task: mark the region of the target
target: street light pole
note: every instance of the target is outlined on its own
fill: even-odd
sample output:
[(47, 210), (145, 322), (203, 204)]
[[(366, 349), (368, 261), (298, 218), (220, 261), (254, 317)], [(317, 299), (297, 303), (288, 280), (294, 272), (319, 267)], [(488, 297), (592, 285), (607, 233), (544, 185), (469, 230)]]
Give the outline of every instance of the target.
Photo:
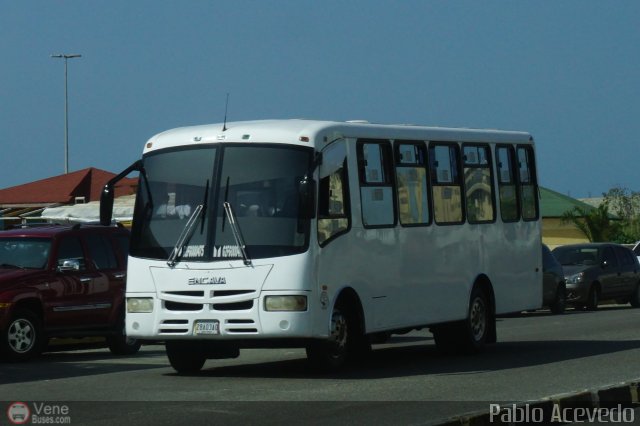
[(64, 169), (64, 173), (67, 174), (69, 170), (68, 163), (68, 83), (67, 60), (73, 58), (78, 58), (82, 56), (78, 54), (56, 54), (51, 56), (51, 58), (64, 58), (65, 80), (64, 88), (65, 90), (65, 146), (64, 152), (65, 158)]

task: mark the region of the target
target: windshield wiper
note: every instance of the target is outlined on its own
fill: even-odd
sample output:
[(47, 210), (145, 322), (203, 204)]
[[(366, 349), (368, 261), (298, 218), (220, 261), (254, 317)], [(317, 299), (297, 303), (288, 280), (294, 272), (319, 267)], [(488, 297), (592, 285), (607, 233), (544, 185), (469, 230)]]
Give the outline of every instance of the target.
[(203, 204), (199, 204), (194, 210), (194, 211), (189, 218), (178, 239), (167, 262), (168, 266), (173, 268), (177, 262), (178, 257), (182, 252), (185, 246), (190, 239), (195, 229), (195, 225), (197, 222), (197, 218), (203, 209)]
[(205, 187), (205, 191), (202, 204), (198, 205), (190, 216), (177, 241), (171, 253), (167, 262), (168, 266), (174, 267), (182, 253), (184, 248), (191, 238), (195, 229), (195, 225), (197, 221), (198, 216), (201, 215), (202, 224), (201, 227), (201, 233), (204, 228), (204, 222), (208, 203), (209, 181), (208, 179)]
[(252, 265), (252, 262), (248, 255), (246, 251), (246, 245), (240, 229), (238, 223), (237, 223), (235, 214), (231, 205), (229, 202), (225, 201), (223, 204), (227, 218), (232, 229), (232, 232), (242, 254), (244, 262), (246, 266)]

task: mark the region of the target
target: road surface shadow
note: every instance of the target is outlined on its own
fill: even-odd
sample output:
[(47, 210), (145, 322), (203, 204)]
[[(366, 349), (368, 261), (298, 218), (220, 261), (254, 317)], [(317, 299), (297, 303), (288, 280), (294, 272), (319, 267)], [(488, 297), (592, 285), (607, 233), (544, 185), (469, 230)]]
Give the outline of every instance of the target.
[[(548, 364), (630, 350), (640, 349), (640, 340), (605, 341), (601, 340), (526, 341), (505, 342), (488, 346), (484, 352), (474, 355), (453, 355), (443, 354), (431, 343), (424, 339), (424, 344), (416, 344), (412, 337), (413, 345), (376, 348), (366, 357), (336, 373), (327, 374), (313, 370), (304, 358), (291, 360), (216, 367), (211, 365), (216, 361), (210, 361), (201, 372), (193, 375), (205, 378), (219, 377), (272, 378), (326, 378), (348, 380), (390, 378), (394, 377), (428, 375), (465, 374), (476, 373), (480, 371), (497, 371)], [(173, 371), (165, 375), (177, 375)], [(242, 359), (242, 352), (238, 360)]]
[[(85, 346), (82, 351), (66, 352), (60, 352), (64, 348), (57, 348), (55, 352), (47, 352), (28, 362), (21, 362), (17, 363), (0, 361), (0, 384), (18, 383), (93, 375), (158, 368), (166, 368), (168, 363), (155, 364), (144, 360), (160, 357), (167, 359), (163, 346), (143, 347), (138, 354), (126, 356), (118, 356), (111, 354), (108, 349), (96, 350), (90, 350)], [(75, 345), (72, 349), (78, 349)]]

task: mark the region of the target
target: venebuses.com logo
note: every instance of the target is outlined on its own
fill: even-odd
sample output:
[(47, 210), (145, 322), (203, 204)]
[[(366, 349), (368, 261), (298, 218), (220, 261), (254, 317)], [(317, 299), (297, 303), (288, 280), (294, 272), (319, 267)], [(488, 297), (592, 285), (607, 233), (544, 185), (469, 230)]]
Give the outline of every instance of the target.
[(22, 402), (14, 402), (10, 404), (7, 410), (7, 416), (9, 421), (13, 424), (19, 425), (27, 423), (30, 417), (31, 413), (29, 407), (26, 403)]
[(71, 424), (71, 419), (69, 406), (65, 404), (40, 402), (34, 402), (30, 405), (24, 402), (15, 401), (9, 405), (6, 412), (10, 424), (19, 425), (28, 424)]

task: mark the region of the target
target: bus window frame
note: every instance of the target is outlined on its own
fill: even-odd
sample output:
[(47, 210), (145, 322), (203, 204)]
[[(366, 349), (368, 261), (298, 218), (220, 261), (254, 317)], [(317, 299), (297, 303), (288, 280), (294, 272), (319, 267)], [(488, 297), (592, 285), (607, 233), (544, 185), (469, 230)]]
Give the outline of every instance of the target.
[[(495, 163), (498, 192), (498, 203), (500, 206), (500, 218), (503, 223), (516, 223), (522, 220), (519, 177), (519, 172), (517, 165), (516, 151), (514, 145), (506, 143), (499, 144), (495, 144), (494, 153), (496, 159)], [(501, 186), (508, 186), (513, 184), (515, 188), (516, 215), (515, 219), (506, 220), (504, 219), (500, 192)], [(502, 148), (506, 148), (511, 162), (513, 175), (511, 176), (512, 180), (507, 184), (503, 184), (501, 181), (499, 170), (498, 171), (500, 159), (497, 151)]]
[[(344, 144), (344, 157), (342, 165), (342, 171), (341, 175), (342, 181), (342, 194), (344, 206), (344, 215), (322, 215), (320, 211), (320, 192), (321, 180), (319, 173), (317, 186), (318, 196), (316, 218), (316, 239), (320, 247), (325, 247), (339, 237), (350, 232), (352, 228), (353, 221), (351, 201), (351, 193), (349, 181), (349, 158), (347, 145), (345, 139), (339, 139), (324, 147), (322, 152), (330, 147), (334, 147), (339, 143)], [(320, 220), (333, 220), (335, 219), (347, 219), (347, 225), (346, 229), (336, 232), (320, 243), (318, 235)]]
[[(461, 144), (462, 172), (462, 178), (464, 191), (465, 217), (468, 224), (488, 224), (495, 223), (497, 220), (496, 191), (494, 177), (494, 165), (493, 154), (491, 151), (491, 147), (489, 143), (471, 142), (466, 142)], [(469, 220), (466, 191), (466, 183), (464, 174), (465, 168), (478, 169), (489, 169), (489, 179), (491, 190), (491, 201), (493, 213), (493, 217), (491, 220), (471, 221)], [(465, 147), (480, 147), (486, 149), (487, 159), (487, 166), (468, 164), (466, 164)]]
[[(516, 173), (518, 196), (518, 201), (520, 205), (520, 209), (519, 211), (521, 220), (527, 222), (532, 222), (540, 220), (539, 189), (538, 188), (535, 151), (532, 145), (524, 144), (516, 144), (514, 151), (515, 157)], [(522, 189), (524, 185), (521, 181), (520, 168), (520, 163), (518, 153), (519, 149), (524, 149), (527, 153), (528, 165), (528, 169), (531, 181), (529, 185), (531, 185), (533, 190), (534, 203), (535, 213), (536, 213), (534, 217), (525, 218), (524, 213), (524, 207), (522, 204)]]
[[(397, 200), (393, 148), (391, 141), (387, 139), (358, 138), (356, 142), (356, 156), (359, 186), (358, 191), (360, 198), (360, 210), (362, 226), (366, 229), (372, 229), (393, 228), (397, 226), (398, 222)], [(364, 215), (364, 204), (362, 201), (362, 188), (367, 188), (370, 187), (387, 187), (391, 188), (391, 203), (393, 215), (393, 220), (390, 224), (372, 225), (365, 224)], [(383, 182), (366, 183), (366, 167), (364, 163), (364, 151), (363, 147), (365, 144), (378, 145), (382, 148), (382, 156), (381, 161), (385, 178)]]
[[(454, 226), (466, 223), (466, 204), (464, 200), (464, 184), (460, 144), (459, 142), (443, 141), (429, 141), (428, 147), (429, 170), (430, 174), (429, 176), (431, 192), (431, 197), (433, 205), (433, 222), (439, 226)], [(435, 209), (436, 202), (436, 198), (433, 192), (437, 186), (458, 186), (460, 190), (460, 201), (461, 217), (460, 221), (442, 222), (437, 221)], [(439, 146), (453, 147), (455, 152), (456, 168), (458, 180), (448, 184), (437, 183), (437, 168), (434, 167), (435, 162), (437, 161), (431, 150)]]
[[(429, 151), (426, 141), (420, 140), (410, 140), (398, 139), (393, 142), (394, 163), (395, 185), (397, 207), (398, 209), (398, 224), (402, 227), (410, 228), (415, 227), (426, 227), (432, 225), (434, 221), (433, 209), (429, 163)], [(403, 224), (401, 220), (399, 212), (400, 206), (400, 202), (398, 192), (398, 183), (399, 179), (397, 174), (398, 168), (417, 168), (422, 167), (425, 172), (426, 188), (428, 217), (427, 222)], [(423, 164), (416, 163), (414, 164), (402, 164), (400, 161), (400, 145), (409, 145), (418, 146), (423, 152), (424, 160)]]

